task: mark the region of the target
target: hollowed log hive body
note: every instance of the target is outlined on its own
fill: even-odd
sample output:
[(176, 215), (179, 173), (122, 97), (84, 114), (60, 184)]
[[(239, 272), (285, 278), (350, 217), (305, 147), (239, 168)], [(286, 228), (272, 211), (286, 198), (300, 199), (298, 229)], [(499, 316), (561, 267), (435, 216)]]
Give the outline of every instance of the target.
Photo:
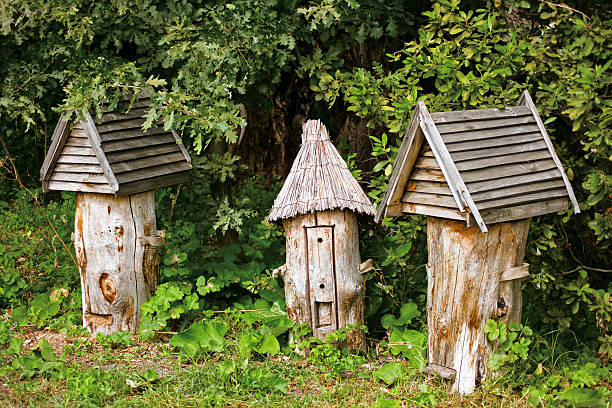
[(140, 319), (140, 305), (149, 299), (157, 281), (158, 256), (156, 246), (152, 246), (151, 236), (156, 230), (156, 223), (154, 205), (154, 191), (118, 197), (108, 194), (86, 193), (77, 193), (76, 198), (75, 227), (74, 241), (81, 280), (82, 295), (83, 325), (93, 333), (101, 332), (109, 334), (124, 330), (136, 333)]
[[(286, 235), (286, 263), (285, 282), (286, 308), (288, 317), (297, 323), (307, 323), (312, 329), (314, 336), (323, 339), (337, 329), (350, 324), (364, 323), (364, 281), (359, 269), (360, 261), (357, 219), (355, 214), (348, 210), (331, 210), (311, 213), (284, 220), (283, 224)], [(364, 335), (358, 330), (350, 335), (346, 345), (351, 348), (359, 347)]]
[(490, 225), (488, 233), (482, 233), (478, 227), (467, 227), (464, 222), (428, 217), (427, 227), (429, 260), (428, 271), (428, 302), (427, 306), (428, 336), (428, 358), (430, 366), (454, 370), (455, 377), (453, 390), (463, 393), (471, 393), (479, 382), (485, 379), (490, 346), (483, 328), (489, 319), (520, 322), (522, 302), (520, 273), (515, 280), (505, 272), (522, 266), (529, 223), (529, 219)]

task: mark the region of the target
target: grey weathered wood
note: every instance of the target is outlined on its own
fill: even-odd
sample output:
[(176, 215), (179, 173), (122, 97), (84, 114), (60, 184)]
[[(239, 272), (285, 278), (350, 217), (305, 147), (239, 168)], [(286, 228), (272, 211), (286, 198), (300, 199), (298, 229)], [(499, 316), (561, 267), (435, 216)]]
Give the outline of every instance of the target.
[[(477, 224), (480, 228), (482, 232), (487, 232), (487, 228), (479, 214), (479, 210), (473, 200), (448, 151), (445, 146), (440, 134), (431, 117), (428, 110), (423, 101), (418, 102), (421, 120), (427, 130), (424, 130), (425, 135), (442, 171), (444, 173), (450, 189), (458, 205), (460, 211), (463, 212), (464, 208), (463, 204), (468, 207)], [(498, 121), (503, 121), (503, 118)]]
[(91, 184), (71, 182), (54, 181), (48, 180), (48, 190), (65, 191), (87, 192), (92, 193), (114, 193), (114, 190), (107, 184)]
[(547, 200), (562, 197), (568, 197), (566, 188), (557, 188), (559, 189), (548, 190), (523, 194), (515, 196), (484, 201), (478, 203), (478, 207), (482, 210), (493, 208), (505, 207), (510, 206), (544, 200)]
[(72, 146), (66, 145), (63, 150), (63, 154), (70, 155), (96, 156), (93, 150), (91, 147), (87, 146), (86, 147), (80, 146)]
[(452, 196), (427, 193), (415, 192), (405, 192), (401, 198), (402, 203), (408, 203), (425, 204), (433, 206), (438, 206), (452, 208), (457, 209), (456, 203)]
[(68, 130), (69, 123), (60, 118), (55, 128), (52, 138), (52, 143), (40, 169), (40, 180), (43, 181), (43, 191), (47, 191), (45, 182), (50, 176), (53, 165), (54, 166), (57, 159), (60, 155), (64, 145)]
[(54, 171), (50, 179), (50, 180), (55, 181), (62, 181), (77, 182), (99, 184), (105, 184), (109, 186), (104, 174), (86, 173), (66, 173)]
[(125, 172), (143, 169), (155, 166), (169, 164), (178, 162), (185, 163), (184, 155), (180, 152), (175, 151), (171, 153), (162, 154), (150, 157), (141, 158), (133, 160), (128, 160), (111, 164), (111, 167), (116, 175)]
[(92, 165), (99, 164), (98, 158), (95, 156), (87, 156), (77, 155), (61, 154), (56, 161), (56, 163), (61, 164), (79, 164)]
[(133, 129), (123, 129), (111, 132), (102, 133), (100, 135), (102, 142), (108, 142), (125, 140), (127, 139), (140, 138), (144, 136), (149, 136), (163, 134), (169, 134), (170, 132), (157, 128), (149, 128), (146, 132), (139, 128)]
[(448, 144), (469, 141), (473, 142), (479, 140), (490, 140), (490, 143), (494, 143), (496, 139), (503, 138), (508, 139), (508, 137), (512, 136), (517, 138), (535, 134), (540, 138), (539, 129), (536, 123), (533, 124), (512, 126), (480, 130), (468, 130), (461, 132), (456, 132), (442, 135), (444, 142)]
[(77, 164), (57, 164), (54, 168), (54, 172), (62, 172), (81, 173), (85, 173), (104, 174), (102, 169), (97, 162), (96, 164), (91, 165)]
[(179, 162), (169, 163), (159, 166), (124, 172), (116, 175), (118, 183), (126, 183), (141, 180), (153, 178), (153, 177), (167, 175), (172, 173), (185, 171), (190, 169), (189, 165), (183, 161)]
[(92, 148), (98, 160), (99, 164), (107, 178), (108, 181), (115, 193), (119, 189), (117, 180), (111, 169), (101, 145), (101, 140), (91, 115), (87, 112), (85, 120), (83, 123)]
[(551, 200), (519, 205), (511, 207), (495, 209), (483, 210), (483, 219), (488, 223), (496, 223), (524, 219), (552, 213), (565, 210), (568, 208), (568, 198), (557, 198)]
[(565, 183), (567, 191), (575, 213), (580, 213), (580, 209), (572, 187), (563, 168), (562, 164), (558, 157), (545, 127), (540, 117), (536, 107), (529, 93), (525, 90), (522, 95), (519, 105), (523, 104), (531, 110), (539, 128), (544, 138), (553, 160), (561, 173), (563, 179)]
[(482, 181), (505, 177), (514, 176), (553, 169), (556, 167), (555, 163), (550, 159), (531, 162), (508, 164), (484, 169), (467, 171), (463, 171), (461, 175), (465, 183), (469, 183), (478, 181)]
[(550, 157), (548, 150), (539, 150), (537, 151), (510, 154), (502, 156), (498, 156), (490, 158), (484, 155), (479, 159), (468, 160), (456, 163), (456, 166), (459, 171), (466, 171), (480, 169), (507, 164), (530, 162), (538, 160), (549, 159)]
[(460, 212), (460, 211), (442, 207), (413, 203), (402, 203), (402, 212), (405, 214), (418, 214), (442, 218), (466, 221), (466, 214)]
[[(467, 227), (461, 222), (429, 217), (427, 232), (429, 257), (428, 262), (428, 305), (427, 310), (428, 332), (428, 363), (455, 370), (456, 374), (452, 389), (463, 394), (474, 392), (477, 381), (487, 378), (487, 362), (491, 347), (483, 330), (488, 318), (504, 319), (506, 315), (498, 316), (500, 278), (504, 270), (523, 263), (524, 247), (528, 229), (528, 221), (492, 224), (486, 234), (474, 227)], [(507, 314), (520, 315), (520, 299), (504, 299)]]
[(168, 175), (155, 177), (150, 179), (146, 179), (138, 181), (121, 184), (118, 194), (123, 195), (132, 194), (147, 191), (158, 188), (178, 184), (187, 183), (189, 180), (189, 170), (185, 170), (185, 171), (173, 173)]
[(440, 112), (431, 113), (432, 118), (437, 125), (443, 123), (449, 123), (470, 121), (477, 120), (485, 120), (505, 118), (512, 118), (514, 117), (531, 115), (531, 111), (520, 106), (508, 107), (500, 109), (495, 108), (491, 109), (482, 109), (458, 111)]
[(530, 142), (522, 144), (508, 145), (495, 148), (484, 148), (475, 150), (467, 151), (453, 152), (449, 150), (454, 161), (457, 163), (462, 161), (475, 159), (485, 157), (494, 157), (517, 153), (537, 151), (547, 148), (543, 140), (533, 142)]
[(97, 126), (98, 132), (101, 134), (113, 131), (123, 131), (129, 129), (140, 129), (145, 121), (145, 119), (141, 118), (137, 118), (135, 119), (131, 119), (122, 121), (114, 122), (103, 123)]
[(170, 133), (165, 133), (163, 134), (155, 135), (117, 141), (109, 142), (104, 142), (104, 151), (108, 153), (117, 151), (134, 149), (143, 148), (149, 146), (172, 143), (175, 143), (174, 139)]
[(508, 187), (504, 187), (493, 190), (489, 190), (478, 193), (474, 193), (469, 185), (472, 196), (476, 203), (483, 201), (500, 198), (504, 198), (536, 192), (539, 192), (564, 187), (563, 179), (559, 178), (548, 181), (540, 181), (529, 184), (515, 185), (509, 184)]
[(437, 161), (434, 157), (428, 157), (420, 156), (417, 160), (414, 167), (417, 169), (425, 169), (440, 170), (441, 168)]
[(78, 139), (83, 138), (87, 139), (87, 136), (84, 125), (82, 122), (78, 122), (78, 128), (76, 127), (77, 125), (73, 123), (73, 129), (70, 133), (70, 137), (76, 138)]
[(145, 249), (138, 241), (138, 237), (155, 228), (154, 203), (153, 191), (125, 197), (116, 197), (106, 194), (78, 193), (76, 201), (75, 226), (75, 250), (81, 278), (83, 313), (83, 325), (93, 333), (101, 332), (109, 334), (124, 330), (136, 333), (140, 318), (139, 306), (149, 298), (149, 290), (145, 281), (143, 269), (147, 261), (144, 253)]
[(419, 125), (420, 120), (418, 114), (418, 109), (415, 109), (411, 118), (408, 129), (405, 134), (400, 147), (387, 188), (377, 210), (375, 217), (375, 222), (380, 222), (380, 220), (386, 216), (386, 211), (387, 207), (398, 204), (405, 185), (412, 170), (412, 168), (420, 150), (423, 140), (423, 135)]
[(85, 138), (75, 137), (71, 135), (72, 136), (68, 137), (65, 143), (66, 146), (83, 147), (90, 147), (90, 144), (87, 138)]
[(450, 123), (448, 124), (444, 123), (436, 124), (437, 129), (441, 134), (445, 134), (459, 132), (464, 132), (470, 130), (479, 130), (497, 128), (502, 128), (508, 126), (514, 126), (518, 124), (527, 124), (535, 122), (534, 116), (530, 115), (528, 116), (522, 116), (511, 118), (507, 118), (487, 120), (469, 121), (458, 123)]
[(104, 123), (104, 124), (117, 121), (123, 121), (136, 118), (142, 118), (150, 109), (149, 105), (143, 107), (135, 108), (125, 113), (115, 111), (103, 113), (101, 119), (95, 119), (95, 123)]
[(405, 191), (412, 191), (426, 193), (439, 194), (443, 195), (452, 196), (447, 184), (446, 183), (409, 180), (409, 182), (407, 183)]
[(502, 272), (500, 278), (500, 282), (513, 280), (525, 278), (525, 277), (529, 276), (529, 263), (523, 263), (522, 265), (508, 268)]
[[(128, 107), (130, 107), (129, 103), (127, 101), (125, 102), (120, 102), (118, 106), (113, 110), (110, 109), (110, 104), (106, 103), (102, 105), (102, 111), (105, 112), (117, 111), (117, 108), (124, 111), (128, 109)], [(132, 104), (131, 109), (135, 109), (145, 107), (149, 107), (151, 104), (151, 100), (149, 99), (139, 99)]]
[(183, 155), (186, 161), (191, 165), (191, 158), (187, 151), (187, 150), (178, 134), (175, 130), (170, 131), (176, 142), (176, 144), (179, 148)]
[(461, 152), (477, 151), (483, 149), (487, 149), (508, 147), (514, 145), (521, 145), (525, 143), (542, 141), (542, 136), (538, 133), (526, 133), (528, 134), (514, 135), (510, 136), (476, 140), (465, 139), (461, 142), (450, 143), (446, 145), (452, 155)]
[(470, 182), (467, 185), (471, 193), (474, 194), (485, 191), (494, 190), (510, 186), (518, 186), (524, 184), (528, 184), (549, 181), (555, 179), (561, 179), (561, 176), (557, 168), (546, 170), (545, 171), (522, 174), (514, 176), (509, 176), (482, 181)]
[(174, 143), (168, 143), (170, 144), (151, 146), (145, 149), (140, 149), (121, 151), (111, 152), (107, 153), (107, 158), (110, 164), (111, 164), (123, 161), (132, 160), (136, 158), (141, 158), (174, 152), (176, 152), (176, 147)]

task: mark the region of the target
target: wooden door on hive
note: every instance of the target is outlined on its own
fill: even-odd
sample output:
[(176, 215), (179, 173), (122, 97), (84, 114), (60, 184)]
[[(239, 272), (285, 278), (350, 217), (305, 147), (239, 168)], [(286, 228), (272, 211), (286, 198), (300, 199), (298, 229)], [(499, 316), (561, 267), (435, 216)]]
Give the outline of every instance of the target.
[(323, 339), (338, 328), (338, 322), (336, 299), (336, 288), (334, 253), (334, 226), (329, 226), (306, 227), (308, 274), (313, 335)]

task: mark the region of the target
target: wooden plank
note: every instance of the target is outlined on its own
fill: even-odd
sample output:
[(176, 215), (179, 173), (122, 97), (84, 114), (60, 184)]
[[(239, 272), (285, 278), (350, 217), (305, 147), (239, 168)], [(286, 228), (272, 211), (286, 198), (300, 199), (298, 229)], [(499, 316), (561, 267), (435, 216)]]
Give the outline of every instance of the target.
[(425, 135), (434, 154), (445, 176), (450, 189), (461, 212), (465, 210), (463, 204), (468, 207), (476, 222), (483, 234), (487, 232), (487, 227), (480, 216), (478, 208), (471, 197), (469, 192), (462, 177), (459, 173), (445, 145), (443, 140), (428, 111), (423, 101), (419, 101), (418, 103), (421, 119), (427, 131), (424, 131)]
[(418, 116), (418, 108), (413, 112), (408, 129), (404, 136), (394, 164), (390, 180), (384, 195), (380, 203), (375, 216), (375, 222), (378, 223), (387, 215), (387, 208), (395, 205), (399, 202), (404, 186), (407, 181), (421, 146), (423, 138), (422, 133), (418, 132), (420, 120)]
[(537, 182), (542, 182), (554, 179), (560, 179), (561, 175), (557, 168), (546, 170), (547, 171), (529, 173), (516, 176), (503, 177), (490, 180), (466, 183), (472, 195), (480, 192), (502, 188), (509, 186), (515, 186)]
[(101, 147), (101, 142), (100, 137), (92, 118), (88, 112), (84, 123), (89, 140), (100, 165), (109, 183), (115, 192), (117, 191), (119, 187), (116, 178), (111, 169), (104, 152)]
[(529, 276), (529, 264), (524, 262), (521, 266), (511, 267), (503, 271), (500, 277), (500, 282), (513, 280), (525, 278), (525, 277)]
[(470, 121), (477, 120), (484, 120), (506, 118), (511, 118), (521, 116), (531, 115), (531, 111), (520, 106), (514, 107), (507, 107), (500, 109), (495, 108), (491, 109), (481, 109), (444, 112), (436, 112), (430, 113), (432, 118), (437, 126), (443, 123), (449, 123)]
[(107, 112), (102, 115), (101, 119), (95, 119), (96, 124), (103, 123), (101, 124), (106, 124), (111, 122), (128, 120), (135, 118), (142, 118), (150, 110), (150, 106), (148, 107), (141, 107), (133, 109), (126, 113), (115, 111), (111, 112)]
[(80, 125), (77, 129), (77, 127), (74, 127), (72, 131), (70, 133), (70, 137), (79, 138), (87, 138), (87, 135), (83, 126), (81, 121), (80, 123), (79, 121)]
[(94, 173), (80, 173), (62, 172), (54, 171), (50, 179), (52, 181), (58, 181), (77, 182), (81, 183), (104, 184), (109, 184), (104, 174)]
[(526, 163), (510, 164), (503, 165), (484, 169), (467, 171), (462, 171), (461, 176), (466, 183), (489, 180), (505, 177), (532, 173), (551, 169), (556, 167), (554, 162), (550, 159)]
[(151, 128), (144, 132), (140, 127), (135, 129), (128, 129), (115, 131), (104, 133), (100, 135), (102, 142), (107, 142), (121, 140), (129, 139), (146, 136), (164, 134), (171, 133), (161, 128)]
[(478, 203), (484, 201), (500, 198), (509, 197), (547, 190), (552, 190), (557, 188), (564, 187), (563, 179), (559, 178), (551, 181), (537, 181), (530, 184), (514, 185), (510, 185), (507, 187), (477, 193), (471, 192), (473, 199)]
[(64, 145), (69, 128), (69, 123), (60, 118), (56, 126), (51, 139), (52, 140), (51, 145), (46, 155), (40, 170), (40, 179), (43, 183), (43, 191), (47, 191), (45, 182), (49, 179), (51, 172), (50, 170), (55, 166), (56, 162), (60, 155)]
[(54, 172), (61, 172), (84, 173), (90, 173), (103, 174), (102, 168), (96, 163), (95, 165), (75, 164), (57, 164), (54, 169)]
[(427, 181), (442, 182), (447, 183), (443, 173), (439, 170), (435, 170), (415, 169), (412, 173), (411, 180), (420, 181)]
[(446, 144), (467, 141), (471, 141), (483, 139), (488, 139), (502, 137), (526, 135), (526, 134), (535, 133), (539, 134), (539, 129), (535, 123), (534, 124), (513, 126), (480, 130), (472, 130), (443, 134), (442, 138)]
[(445, 123), (436, 124), (436, 127), (441, 134), (470, 131), (473, 130), (479, 130), (497, 128), (501, 128), (509, 126), (515, 126), (521, 124), (529, 124), (535, 122), (534, 116), (530, 115), (528, 116), (520, 116), (512, 118), (507, 118), (487, 120), (471, 121), (445, 124)]
[(441, 168), (438, 163), (435, 157), (423, 157), (423, 156), (418, 158), (414, 166), (417, 169), (425, 169), (440, 170)]
[(185, 159), (190, 165), (191, 167), (191, 158), (187, 150), (178, 134), (175, 130), (172, 130), (171, 132), (176, 142), (176, 144), (179, 148), (183, 155)]
[(337, 303), (336, 297), (334, 259), (334, 244), (333, 227), (328, 226), (306, 227), (307, 262), (308, 268), (308, 277), (312, 315), (312, 323), (313, 335), (323, 340), (328, 335), (338, 328)]
[(551, 200), (532, 203), (497, 209), (483, 210), (483, 217), (487, 223), (498, 223), (515, 220), (532, 218), (533, 217), (566, 210), (568, 207), (568, 198), (559, 198)]
[(407, 184), (405, 191), (413, 191), (425, 193), (439, 194), (444, 195), (453, 196), (449, 189), (447, 183), (438, 182), (416, 181), (417, 180), (410, 179)]
[(509, 154), (534, 151), (546, 149), (545, 141), (541, 140), (512, 145), (505, 145), (500, 147), (486, 148), (478, 148), (477, 150), (461, 151), (454, 152), (449, 149), (451, 156), (456, 163), (466, 160), (476, 159), (482, 157), (492, 157)]
[(178, 162), (185, 162), (184, 155), (180, 152), (175, 152), (138, 159), (119, 162), (111, 164), (111, 167), (116, 175), (125, 172), (137, 170), (150, 167)]
[(191, 169), (189, 165), (183, 161), (180, 162), (167, 164), (149, 168), (142, 169), (121, 173), (116, 175), (118, 183), (126, 183), (155, 177), (183, 171)]
[(529, 93), (525, 90), (519, 102), (519, 105), (523, 104), (531, 109), (533, 115), (542, 134), (553, 159), (559, 170), (565, 183), (570, 200), (571, 201), (576, 214), (580, 213), (580, 208), (571, 185), (568, 179), (561, 162), (557, 155), (551, 140), (541, 119), (534, 103)]
[(457, 209), (456, 202), (452, 196), (435, 194), (415, 192), (405, 192), (401, 199), (402, 203), (410, 203), (423, 204)]
[(482, 158), (464, 161), (456, 163), (456, 167), (460, 172), (465, 171), (481, 169), (489, 167), (493, 167), (507, 164), (531, 162), (546, 159), (550, 159), (550, 154), (547, 149), (543, 150), (529, 152), (510, 154), (503, 156), (490, 157), (484, 156)]
[(147, 148), (140, 148), (133, 150), (128, 150), (112, 152), (107, 152), (107, 159), (111, 165), (118, 162), (132, 160), (136, 158), (141, 158), (163, 154), (170, 153), (179, 151), (175, 143), (170, 143), (163, 145), (151, 146)]
[(83, 192), (100, 193), (111, 194), (115, 191), (107, 184), (99, 184), (67, 182), (55, 181), (48, 181), (48, 189), (58, 191), (70, 191)]
[(72, 146), (66, 145), (64, 148), (62, 153), (68, 155), (92, 156), (96, 156), (93, 150), (90, 146), (85, 147), (79, 146)]
[(117, 195), (126, 195), (153, 190), (157, 188), (166, 187), (172, 185), (186, 183), (189, 181), (189, 171), (184, 171), (180, 172), (176, 172), (171, 174), (138, 181), (121, 184)]
[(531, 202), (548, 200), (561, 197), (567, 197), (567, 192), (564, 188), (558, 189), (534, 192), (505, 198), (501, 198), (479, 202), (478, 207), (482, 210), (492, 208), (498, 208), (517, 205)]
[[(124, 101), (119, 103), (117, 107), (113, 110), (109, 109), (110, 104), (106, 103), (103, 104), (102, 107), (103, 112), (109, 112), (126, 111), (130, 106), (128, 101), (124, 99)], [(131, 107), (131, 109), (135, 109), (145, 107), (150, 107), (152, 103), (149, 98), (143, 98), (135, 101)]]
[(79, 138), (71, 136), (69, 136), (66, 141), (65, 145), (68, 146), (85, 147), (89, 147), (91, 146), (89, 140), (86, 138)]
[(171, 134), (166, 133), (158, 135), (150, 136), (146, 136), (138, 138), (131, 139), (112, 142), (104, 142), (103, 147), (104, 152), (108, 153), (111, 152), (140, 148), (156, 145), (171, 143), (175, 142)]
[(429, 205), (412, 203), (402, 203), (402, 212), (410, 214), (417, 214), (441, 218), (457, 220), (466, 221), (466, 214), (463, 214), (457, 210), (449, 209), (451, 208), (438, 207)]
[(99, 164), (97, 157), (93, 156), (71, 155), (66, 154), (62, 154), (55, 162), (65, 164)]
[(447, 145), (449, 152), (453, 153), (457, 152), (484, 149), (489, 148), (502, 147), (529, 142), (541, 141), (542, 137), (540, 133), (532, 133), (516, 135), (512, 135), (505, 137), (501, 137), (485, 138), (476, 140), (464, 139), (466, 140), (461, 142), (448, 143)]
[(142, 125), (146, 120), (142, 118), (135, 118), (137, 119), (132, 119), (121, 121), (106, 123), (101, 124), (97, 126), (98, 132), (101, 134), (113, 131), (118, 131), (130, 129), (141, 129)]

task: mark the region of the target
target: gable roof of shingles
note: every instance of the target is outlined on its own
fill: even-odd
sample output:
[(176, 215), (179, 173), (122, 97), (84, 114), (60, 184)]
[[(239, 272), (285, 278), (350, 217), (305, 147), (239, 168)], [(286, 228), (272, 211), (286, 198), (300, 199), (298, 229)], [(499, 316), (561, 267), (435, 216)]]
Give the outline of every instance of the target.
[[(131, 194), (188, 181), (189, 171), (192, 167), (190, 157), (174, 130), (153, 129), (143, 132), (144, 115), (151, 105), (151, 101), (147, 96), (134, 103), (130, 112), (126, 113), (110, 110), (106, 104), (101, 118), (93, 119), (88, 113), (84, 121), (77, 123), (60, 119), (52, 137), (51, 145), (41, 169), (41, 179), (44, 191), (55, 190), (84, 191), (110, 193), (121, 195)], [(75, 125), (79, 128), (76, 132), (71, 128)]]
[[(486, 109), (450, 112), (429, 113), (422, 100), (417, 106), (397, 157), (387, 189), (377, 211), (376, 222), (388, 215), (398, 215), (403, 212), (418, 213), (432, 215), (436, 213), (433, 208), (439, 206), (448, 208), (448, 218), (462, 219), (452, 215), (464, 213), (466, 220), (473, 218), (483, 232), (488, 231), (484, 222), (499, 222), (545, 214), (567, 208), (567, 197), (572, 202), (575, 213), (580, 212), (574, 193), (530, 95), (525, 90), (518, 106), (501, 109)], [(443, 212), (437, 212), (441, 217), (446, 218)], [(422, 147), (424, 139), (428, 144)]]
[(337, 209), (347, 209), (360, 213), (371, 215), (375, 215), (375, 210), (368, 198), (336, 149), (331, 142), (326, 127), (318, 120), (309, 120), (303, 125), (302, 144), (286, 180), (274, 203), (267, 220), (275, 221), (313, 212)]

